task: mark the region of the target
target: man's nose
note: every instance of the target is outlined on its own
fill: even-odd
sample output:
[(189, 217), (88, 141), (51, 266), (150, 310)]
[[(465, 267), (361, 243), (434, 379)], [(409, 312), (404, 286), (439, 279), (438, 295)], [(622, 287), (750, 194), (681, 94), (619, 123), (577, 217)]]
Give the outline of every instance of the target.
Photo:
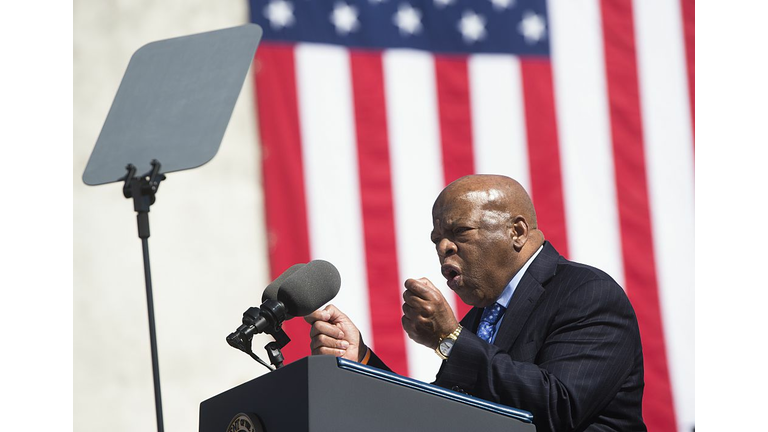
[(442, 238), (439, 242), (437, 246), (437, 251), (440, 258), (450, 256), (456, 253), (457, 249), (455, 243), (446, 238)]

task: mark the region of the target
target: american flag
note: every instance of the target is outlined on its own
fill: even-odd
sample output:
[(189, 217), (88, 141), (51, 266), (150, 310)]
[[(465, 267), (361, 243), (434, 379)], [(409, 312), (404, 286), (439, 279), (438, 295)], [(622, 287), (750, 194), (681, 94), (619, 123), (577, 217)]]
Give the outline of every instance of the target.
[[(265, 30), (255, 61), (256, 96), (262, 151), (270, 269), (274, 278), (292, 264), (321, 258), (336, 264), (342, 276), (342, 289), (334, 302), (358, 325), (367, 344), (398, 373), (431, 382), (441, 362), (432, 351), (409, 340), (400, 326), (403, 281), (409, 277), (427, 277), (440, 287), (460, 318), (469, 309), (446, 287), (430, 237), (432, 203), (442, 188), (454, 179), (471, 173), (498, 173), (518, 179), (532, 196), (543, 232), (563, 256), (606, 270), (624, 287), (638, 314), (645, 359), (644, 417), (651, 431), (691, 430), (694, 419), (694, 258), (694, 0), (250, 0), (251, 19)], [(309, 327), (299, 319), (284, 326), (293, 341), (284, 351), (288, 362), (309, 354)]]

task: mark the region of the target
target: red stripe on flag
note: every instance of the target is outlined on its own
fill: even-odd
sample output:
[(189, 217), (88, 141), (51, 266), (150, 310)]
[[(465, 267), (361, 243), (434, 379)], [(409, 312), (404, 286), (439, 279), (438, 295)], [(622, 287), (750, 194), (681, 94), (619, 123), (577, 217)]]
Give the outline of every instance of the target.
[(643, 344), (645, 377), (646, 384), (643, 402), (644, 419), (649, 431), (676, 431), (675, 414), (670, 383), (660, 309), (647, 185), (634, 30), (632, 5), (630, 0), (601, 0), (607, 83), (609, 100), (615, 171), (624, 267), (627, 293), (635, 308)]
[[(436, 84), (442, 152), (444, 179), (446, 185), (463, 176), (475, 174), (472, 144), (472, 132), (468, 69), (466, 57), (435, 56), (435, 64)], [(454, 296), (457, 316), (460, 320), (472, 307), (462, 302), (458, 296)]]
[(550, 61), (545, 59), (525, 59), (520, 60), (523, 91), (531, 186), (529, 191), (536, 208), (538, 225), (547, 238), (563, 256), (568, 256), (568, 245), (563, 193), (559, 146), (553, 87), (552, 69)]
[(687, 68), (688, 84), (690, 107), (692, 126), (695, 134), (695, 0), (681, 0), (681, 5), (683, 24), (686, 56), (687, 62)]
[[(255, 78), (260, 136), (261, 138), (267, 236), (270, 261), (270, 272), (273, 280), (293, 264), (310, 261), (309, 240), (304, 181), (293, 46), (286, 45), (262, 44), (257, 52)], [(287, 362), (309, 355), (309, 327), (300, 317), (286, 322), (283, 327), (292, 340), (282, 351)]]
[(391, 177), (383, 70), (381, 54), (367, 51), (350, 51), (350, 60), (357, 142), (364, 239), (366, 257), (370, 315), (376, 354), (388, 363), (389, 367), (401, 374), (408, 375), (408, 368), (405, 338), (400, 322), (403, 289), (399, 278), (393, 203), (393, 193)]

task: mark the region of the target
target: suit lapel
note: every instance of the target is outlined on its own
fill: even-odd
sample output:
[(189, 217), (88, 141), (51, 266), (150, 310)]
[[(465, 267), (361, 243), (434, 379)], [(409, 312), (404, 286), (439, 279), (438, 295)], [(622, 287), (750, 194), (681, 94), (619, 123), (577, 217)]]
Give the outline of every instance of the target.
[(482, 308), (472, 307), (468, 313), (464, 317), (460, 322), (461, 325), (475, 333), (479, 324), (483, 309)]
[(518, 285), (503, 318), (494, 345), (508, 352), (517, 339), (524, 325), (537, 305), (539, 299), (545, 291), (544, 285), (555, 273), (559, 254), (549, 242), (545, 242), (544, 248), (528, 268)]
[(494, 344), (503, 350), (508, 351), (514, 343), (528, 318), (535, 307), (539, 298), (544, 293), (544, 289), (537, 281), (525, 274), (521, 280), (505, 313), (496, 337)]

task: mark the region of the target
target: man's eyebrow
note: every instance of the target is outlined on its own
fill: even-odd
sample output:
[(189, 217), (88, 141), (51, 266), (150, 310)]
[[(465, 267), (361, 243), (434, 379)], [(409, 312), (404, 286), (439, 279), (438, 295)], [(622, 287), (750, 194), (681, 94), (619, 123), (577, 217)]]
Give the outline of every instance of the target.
[(469, 217), (458, 217), (456, 218), (451, 220), (449, 224), (445, 224), (451, 229), (455, 228), (458, 226), (469, 226), (473, 224), (471, 218)]

